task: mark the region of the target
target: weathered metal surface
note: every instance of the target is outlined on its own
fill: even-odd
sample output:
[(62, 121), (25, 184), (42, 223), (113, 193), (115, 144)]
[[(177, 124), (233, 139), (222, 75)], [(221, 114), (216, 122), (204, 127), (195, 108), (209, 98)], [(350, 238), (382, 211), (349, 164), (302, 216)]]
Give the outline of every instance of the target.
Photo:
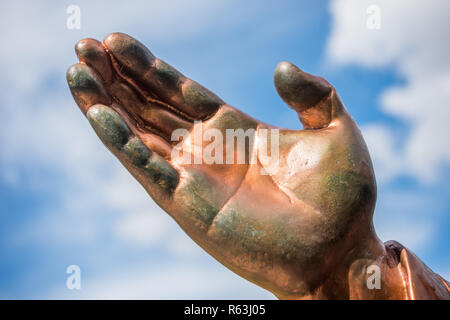
[[(383, 244), (377, 237), (372, 222), (376, 198), (376, 184), (370, 156), (357, 126), (345, 109), (334, 88), (325, 79), (305, 73), (290, 63), (283, 62), (277, 68), (274, 75), (275, 87), (284, 101), (296, 111), (305, 129), (296, 131), (279, 128), (279, 163), (275, 170), (262, 162), (264, 129), (276, 128), (262, 123), (228, 105), (214, 94), (153, 55), (143, 44), (125, 34), (113, 33), (102, 42), (92, 39), (81, 40), (75, 47), (80, 61), (68, 70), (67, 79), (75, 100), (102, 141), (143, 186), (154, 200), (169, 213), (187, 234), (217, 260), (238, 274), (284, 299), (450, 299), (448, 283), (430, 270), (406, 249), (395, 243)], [(196, 131), (213, 129), (226, 136), (227, 129), (250, 130), (254, 143), (245, 144), (245, 163), (186, 163), (170, 156), (177, 142), (171, 140), (172, 133), (180, 127), (190, 132), (182, 142), (188, 152), (195, 153), (196, 147), (205, 148), (209, 142), (195, 140)], [(380, 268), (381, 289), (369, 289), (367, 268), (374, 265)], [(223, 152), (237, 149), (228, 141), (224, 141)]]

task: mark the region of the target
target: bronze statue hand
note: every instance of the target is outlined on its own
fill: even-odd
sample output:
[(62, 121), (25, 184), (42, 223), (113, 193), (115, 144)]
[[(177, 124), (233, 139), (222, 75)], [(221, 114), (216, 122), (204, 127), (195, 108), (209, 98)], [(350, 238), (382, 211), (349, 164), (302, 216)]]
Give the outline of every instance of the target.
[[(297, 112), (304, 129), (295, 131), (279, 128), (279, 164), (275, 169), (262, 159), (267, 147), (263, 142), (265, 129), (276, 129), (256, 120), (228, 105), (214, 94), (156, 57), (141, 43), (125, 34), (112, 33), (102, 43), (88, 38), (77, 43), (76, 50), (80, 62), (68, 70), (67, 79), (74, 98), (104, 144), (111, 150), (158, 204), (175, 219), (185, 232), (205, 250), (231, 270), (283, 298), (352, 298), (351, 290), (361, 290), (366, 278), (362, 270), (375, 260), (387, 268), (385, 247), (377, 238), (372, 225), (372, 218), (376, 197), (376, 186), (370, 157), (359, 130), (347, 112), (334, 89), (326, 80), (303, 72), (294, 65), (284, 62), (278, 65), (274, 77), (276, 89), (285, 102)], [(242, 129), (250, 134), (254, 142), (244, 145), (249, 154), (244, 162), (229, 164), (181, 161), (182, 157), (172, 157), (173, 148), (181, 142), (172, 140), (172, 132), (181, 128), (190, 132), (182, 141), (184, 155), (206, 147), (212, 141), (196, 140), (196, 132), (221, 132), (225, 138), (227, 129)], [(349, 289), (348, 276), (360, 274), (357, 289)], [(223, 149), (225, 159), (227, 150), (240, 151), (227, 140)]]

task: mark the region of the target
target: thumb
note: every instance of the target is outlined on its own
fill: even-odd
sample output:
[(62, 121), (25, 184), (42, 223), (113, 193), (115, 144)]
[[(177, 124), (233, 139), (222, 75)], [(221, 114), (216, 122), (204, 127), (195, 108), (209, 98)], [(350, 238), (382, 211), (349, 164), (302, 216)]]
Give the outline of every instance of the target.
[(316, 129), (327, 127), (331, 121), (332, 117), (332, 97), (333, 87), (323, 78), (306, 73), (301, 70), (296, 66), (288, 62), (281, 62), (276, 68), (274, 74), (274, 83), (277, 91), (281, 98), (293, 109), (297, 111), (300, 120), (305, 128)]

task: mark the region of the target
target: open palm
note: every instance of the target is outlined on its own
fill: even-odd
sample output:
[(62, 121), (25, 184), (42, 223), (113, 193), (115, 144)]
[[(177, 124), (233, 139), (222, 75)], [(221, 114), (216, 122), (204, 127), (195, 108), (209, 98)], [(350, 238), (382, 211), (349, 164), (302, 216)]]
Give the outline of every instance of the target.
[[(299, 297), (319, 286), (325, 275), (330, 273), (336, 261), (344, 259), (348, 251), (363, 245), (364, 239), (375, 237), (372, 225), (372, 217), (376, 196), (376, 187), (370, 158), (359, 130), (345, 109), (334, 89), (326, 80), (303, 72), (292, 64), (284, 62), (277, 67), (274, 78), (276, 88), (285, 102), (298, 112), (304, 130), (289, 130), (264, 124), (228, 105), (214, 94), (156, 57), (138, 41), (124, 34), (114, 32), (102, 42), (90, 39), (81, 40), (75, 48), (80, 61), (68, 70), (67, 79), (74, 98), (102, 141), (144, 187), (150, 195), (201, 247), (234, 272), (282, 297)], [(173, 157), (173, 149), (182, 146), (185, 155), (207, 147), (212, 141), (196, 140), (196, 132), (221, 132), (224, 138), (230, 129), (251, 132), (253, 143), (246, 143), (244, 147), (245, 161), (229, 163), (186, 162), (180, 157)], [(263, 158), (269, 146), (264, 143), (266, 133), (278, 128), (278, 147), (277, 166), (272, 166)], [(172, 141), (173, 131), (183, 129), (189, 134), (180, 141)], [(227, 140), (223, 149), (225, 159), (227, 150), (239, 152), (238, 145)]]

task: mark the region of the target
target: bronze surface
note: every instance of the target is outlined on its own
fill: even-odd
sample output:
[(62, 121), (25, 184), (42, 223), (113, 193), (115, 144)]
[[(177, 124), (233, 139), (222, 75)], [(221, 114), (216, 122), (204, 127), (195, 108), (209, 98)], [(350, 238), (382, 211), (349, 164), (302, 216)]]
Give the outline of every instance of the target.
[[(376, 198), (376, 183), (370, 157), (362, 135), (332, 86), (322, 78), (308, 74), (288, 62), (280, 63), (275, 71), (274, 80), (276, 89), (284, 101), (297, 112), (304, 130), (279, 129), (279, 169), (274, 171), (260, 162), (261, 144), (248, 145), (249, 157), (242, 164), (186, 164), (170, 157), (174, 146), (171, 135), (175, 129), (183, 128), (192, 132), (183, 144), (192, 144), (196, 125), (205, 130), (213, 128), (225, 134), (227, 129), (254, 129), (254, 140), (260, 142), (262, 130), (276, 128), (259, 121), (228, 105), (213, 93), (153, 55), (145, 46), (128, 35), (114, 32), (101, 42), (93, 39), (84, 39), (77, 43), (76, 50), (80, 62), (68, 68), (67, 78), (73, 97), (101, 140), (141, 184), (149, 194), (180, 226), (188, 235), (217, 260), (237, 274), (270, 291), (280, 299), (450, 299), (449, 284), (430, 270), (413, 254), (396, 242), (382, 243), (376, 235), (372, 221)], [(367, 282), (370, 276), (367, 272), (370, 265), (377, 265), (381, 271), (381, 289), (368, 289)], [(269, 174), (260, 174), (263, 167)]]

